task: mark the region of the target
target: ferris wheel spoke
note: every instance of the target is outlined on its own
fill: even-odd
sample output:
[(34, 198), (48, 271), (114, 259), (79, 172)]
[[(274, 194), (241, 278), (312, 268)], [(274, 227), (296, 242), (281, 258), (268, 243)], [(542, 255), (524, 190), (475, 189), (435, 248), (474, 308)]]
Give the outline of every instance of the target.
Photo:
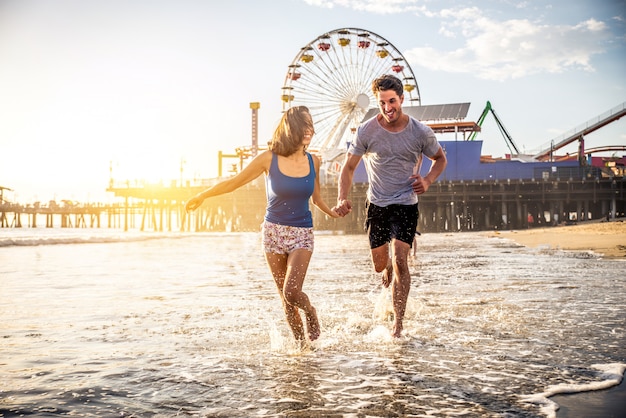
[(391, 43), (373, 32), (354, 28), (348, 28), (332, 31), (321, 35), (301, 49), (289, 66), (283, 87), (283, 109), (297, 105), (306, 105), (311, 112), (314, 121), (316, 134), (311, 144), (311, 148), (317, 148), (323, 154), (338, 155), (354, 137), (357, 128), (369, 108), (376, 107), (375, 99), (371, 89), (372, 80), (384, 74), (395, 74), (411, 89), (405, 88), (405, 97), (413, 104), (420, 104), (419, 91), (412, 71), (402, 55)]
[[(336, 74), (313, 70), (309, 74), (307, 71), (306, 75), (311, 75), (305, 78), (302, 83), (297, 86), (298, 90), (302, 90), (308, 92), (319, 92), (319, 94), (333, 97), (337, 97), (341, 90), (341, 81), (337, 78)], [(301, 100), (305, 98), (299, 96), (297, 100)]]

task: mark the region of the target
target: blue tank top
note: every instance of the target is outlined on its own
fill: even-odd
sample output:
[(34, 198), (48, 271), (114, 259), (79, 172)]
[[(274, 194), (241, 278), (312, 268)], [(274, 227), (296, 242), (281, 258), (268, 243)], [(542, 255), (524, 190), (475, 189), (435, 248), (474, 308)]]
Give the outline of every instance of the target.
[(310, 170), (308, 175), (303, 177), (290, 177), (285, 175), (279, 170), (277, 155), (273, 153), (269, 172), (266, 178), (266, 186), (267, 204), (265, 220), (272, 223), (289, 226), (300, 227), (313, 227), (312, 215), (309, 206), (309, 200), (313, 193), (315, 185), (315, 169), (312, 157), (309, 153), (306, 153), (309, 161)]

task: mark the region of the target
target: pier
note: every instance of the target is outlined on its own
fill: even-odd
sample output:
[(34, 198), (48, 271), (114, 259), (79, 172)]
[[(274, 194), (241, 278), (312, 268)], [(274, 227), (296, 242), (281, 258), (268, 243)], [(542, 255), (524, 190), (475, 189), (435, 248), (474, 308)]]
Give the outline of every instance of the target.
[(51, 228), (115, 228), (134, 229), (136, 224), (131, 216), (144, 213), (143, 204), (139, 204), (131, 206), (124, 206), (119, 204), (105, 205), (101, 204), (61, 203), (50, 202), (52, 204), (44, 205), (39, 204), (33, 205), (25, 205), (5, 203), (0, 205), (0, 228), (36, 228), (40, 227)]
[[(610, 179), (576, 180), (570, 179), (490, 181), (443, 181), (434, 183), (426, 194), (419, 196), (419, 206), (420, 216), (417, 229), (422, 232), (443, 232), (521, 229), (555, 225), (563, 223), (622, 217), (625, 211), (624, 179)], [(354, 185), (352, 191), (353, 213), (345, 220), (328, 218), (319, 212), (314, 213), (317, 229), (343, 230), (347, 233), (357, 233), (364, 232), (365, 213), (365, 197), (366, 185)], [(336, 200), (336, 188), (325, 188), (324, 196), (330, 203)]]
[[(568, 177), (561, 177), (521, 180), (438, 181), (432, 185), (427, 193), (419, 197), (420, 216), (418, 229), (422, 232), (443, 232), (517, 229), (555, 225), (562, 223), (622, 217), (626, 211), (624, 177)], [(60, 204), (27, 206), (4, 203), (0, 206), (0, 228), (42, 227), (51, 228), (113, 228), (122, 230), (204, 232), (233, 231), (258, 231), (263, 218), (266, 198), (263, 178), (258, 180), (234, 192), (206, 200), (199, 209), (191, 213), (185, 213), (184, 203), (189, 197), (207, 188), (207, 183), (165, 186), (161, 185), (111, 186), (107, 190), (115, 195), (119, 203), (107, 205), (95, 205), (64, 202)], [(350, 196), (354, 206), (353, 213), (346, 218), (332, 219), (313, 208), (315, 228), (319, 230), (341, 231), (345, 233), (364, 233), (366, 183), (353, 184)], [(324, 199), (331, 205), (336, 201), (337, 185), (323, 185), (322, 190)]]
[[(420, 216), (418, 226), (420, 232), (446, 232), (484, 230), (506, 230), (555, 225), (563, 223), (623, 217), (626, 212), (624, 181), (626, 177), (626, 161), (624, 157), (593, 157), (595, 151), (624, 151), (624, 146), (585, 150), (584, 136), (626, 115), (626, 102), (585, 123), (552, 145), (530, 161), (520, 158), (492, 159), (482, 155), (482, 140), (440, 141), (448, 159), (448, 165), (442, 175), (419, 200)], [(113, 204), (87, 204), (65, 201), (58, 203), (23, 205), (6, 202), (1, 193), (9, 188), (0, 186), (0, 228), (44, 227), (79, 228), (111, 228), (129, 230), (168, 232), (258, 231), (263, 220), (266, 201), (264, 180), (260, 178), (232, 193), (208, 199), (194, 212), (187, 214), (183, 207), (186, 200), (221, 180), (222, 158), (238, 158), (238, 164), (234, 164), (234, 173), (243, 168), (244, 160), (254, 155), (258, 148), (256, 129), (258, 103), (251, 103), (253, 127), (252, 147), (238, 148), (236, 154), (219, 154), (220, 178), (189, 181), (179, 181), (155, 184), (110, 181), (106, 191), (113, 194), (117, 202)], [(367, 178), (357, 172), (350, 196), (353, 203), (353, 214), (341, 219), (330, 218), (313, 208), (315, 229), (356, 233), (364, 233)], [(477, 124), (460, 121), (470, 106), (466, 104), (406, 107), (406, 111), (415, 113), (418, 118), (430, 118), (422, 112), (441, 113), (445, 108), (456, 115), (454, 121), (432, 125), (435, 132), (478, 132)], [(323, 175), (322, 194), (328, 204), (333, 205), (337, 197), (336, 172), (334, 176)], [(579, 141), (579, 156), (556, 157), (553, 152), (575, 140)], [(429, 167), (422, 166), (422, 176)], [(489, 102), (485, 112), (492, 109)]]

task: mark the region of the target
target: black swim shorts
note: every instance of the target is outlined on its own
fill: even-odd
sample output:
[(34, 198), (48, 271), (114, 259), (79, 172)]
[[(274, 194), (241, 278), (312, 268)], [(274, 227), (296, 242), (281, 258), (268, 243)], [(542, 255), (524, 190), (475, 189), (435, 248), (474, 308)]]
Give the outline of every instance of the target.
[(393, 204), (382, 208), (367, 201), (366, 206), (367, 218), (366, 216), (365, 226), (368, 233), (371, 250), (390, 242), (393, 237), (412, 246), (417, 228), (419, 213), (417, 203), (413, 205), (405, 205)]

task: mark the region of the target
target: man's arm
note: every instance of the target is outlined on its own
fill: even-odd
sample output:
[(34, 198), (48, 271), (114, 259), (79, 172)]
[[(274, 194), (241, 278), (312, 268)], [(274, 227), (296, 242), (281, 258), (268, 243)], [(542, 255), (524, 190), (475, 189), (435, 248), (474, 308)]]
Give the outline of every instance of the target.
[(429, 171), (425, 178), (429, 183), (429, 185), (433, 183), (444, 171), (447, 165), (447, 159), (445, 154), (441, 146), (440, 146), (437, 152), (431, 159), (433, 162)]
[(410, 177), (416, 180), (412, 184), (413, 191), (417, 194), (422, 194), (426, 192), (430, 186), (444, 171), (447, 165), (447, 159), (441, 145), (436, 154), (430, 158), (433, 162), (427, 175), (423, 177), (418, 174)]
[(354, 173), (361, 159), (361, 156), (357, 156), (350, 153), (347, 153), (341, 170), (338, 187), (338, 192), (337, 205), (334, 209), (340, 216), (344, 216), (351, 212), (352, 207), (351, 202), (347, 199), (352, 183)]

